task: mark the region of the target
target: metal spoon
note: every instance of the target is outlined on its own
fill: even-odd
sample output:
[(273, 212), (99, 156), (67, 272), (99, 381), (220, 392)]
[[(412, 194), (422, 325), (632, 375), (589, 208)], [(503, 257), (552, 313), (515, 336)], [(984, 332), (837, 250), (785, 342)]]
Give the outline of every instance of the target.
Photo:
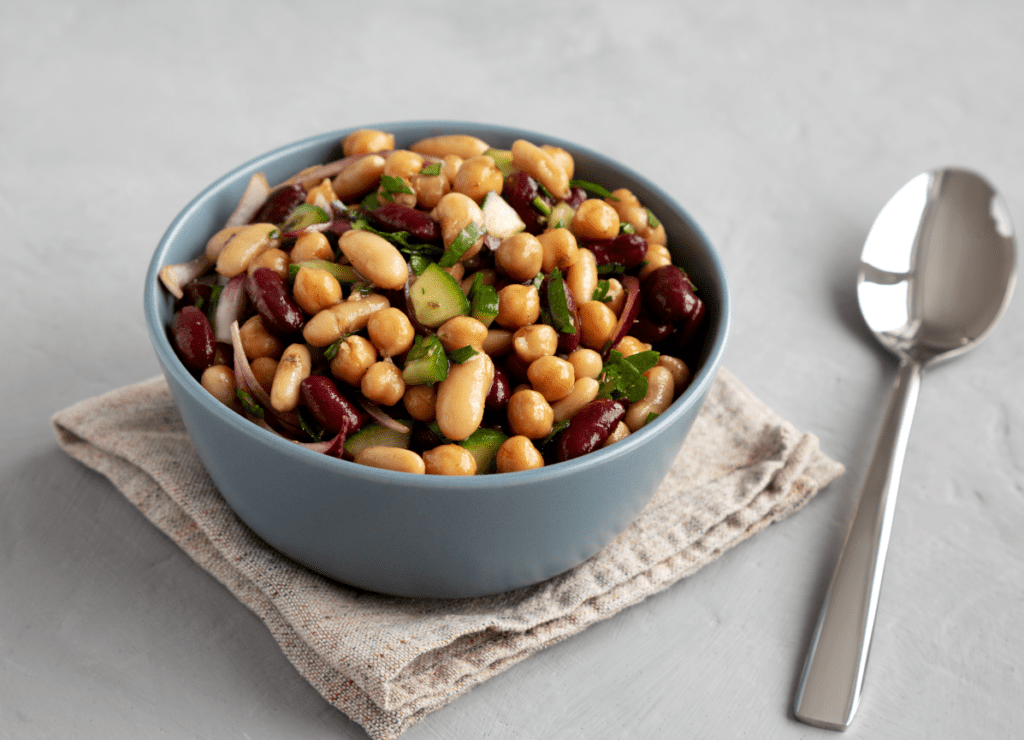
[(794, 714), (801, 722), (824, 728), (844, 731), (852, 721), (860, 699), (900, 477), (923, 367), (968, 351), (989, 334), (1007, 307), (1015, 281), (1015, 238), (1005, 201), (978, 175), (961, 169), (943, 169), (920, 174), (900, 189), (880, 212), (865, 241), (857, 284), (858, 301), (865, 321), (882, 345), (900, 358), (899, 370), (851, 525), (822, 609), (795, 700)]

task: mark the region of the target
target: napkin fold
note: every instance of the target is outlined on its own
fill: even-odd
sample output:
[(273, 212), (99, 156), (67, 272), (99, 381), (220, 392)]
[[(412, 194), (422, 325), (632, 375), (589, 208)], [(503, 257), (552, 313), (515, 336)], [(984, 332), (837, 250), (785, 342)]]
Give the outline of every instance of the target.
[(348, 587), (312, 572), (275, 551), (242, 523), (221, 497), (196, 454), (162, 377), (124, 387), (57, 412), (52, 419), (59, 444), (67, 453), (102, 474), (148, 518), (263, 621), (295, 668), (329, 703), (360, 724), (374, 740), (389, 740), (482, 681), (675, 583), (759, 531), (801, 508), (815, 493), (842, 474), (844, 467), (821, 452), (814, 434), (801, 433), (767, 407), (726, 370), (721, 370), (666, 480), (631, 527), (591, 559), (568, 572), (537, 585), (494, 596), (468, 599), (413, 599), (384, 596)]

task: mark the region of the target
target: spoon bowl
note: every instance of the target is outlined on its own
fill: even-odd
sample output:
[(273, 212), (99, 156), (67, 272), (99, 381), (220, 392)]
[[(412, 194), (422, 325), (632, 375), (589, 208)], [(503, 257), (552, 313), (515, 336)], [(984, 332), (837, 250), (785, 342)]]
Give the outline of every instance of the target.
[(1015, 282), (1016, 243), (1008, 210), (1001, 196), (981, 176), (963, 169), (948, 168), (922, 173), (905, 184), (881, 210), (865, 240), (857, 282), (858, 303), (866, 323), (880, 343), (900, 359), (900, 367), (854, 515), (822, 609), (797, 692), (793, 713), (801, 722), (828, 729), (845, 730), (853, 720), (860, 699), (901, 472), (923, 367), (960, 355), (975, 346), (991, 332), (1008, 305)]

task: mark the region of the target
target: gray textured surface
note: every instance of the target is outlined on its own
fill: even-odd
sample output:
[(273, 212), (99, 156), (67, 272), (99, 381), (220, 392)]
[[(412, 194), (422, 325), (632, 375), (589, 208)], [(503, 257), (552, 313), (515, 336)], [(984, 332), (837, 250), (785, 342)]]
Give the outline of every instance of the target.
[[(0, 462), (0, 738), (366, 737), (295, 674), (259, 621), (145, 521), (107, 483), (58, 452), (47, 422), (51, 413), (82, 398), (158, 373), (141, 313), (141, 282), (151, 250), (174, 215), (202, 187), (240, 162), (285, 142), (342, 126), (410, 118), (456, 118), (508, 123), (577, 140), (643, 172), (679, 199), (723, 252), (736, 295), (735, 329), (725, 365), (782, 416), (821, 437), (823, 449), (849, 466), (849, 473), (793, 518), (763, 533), (676, 587), (490, 680), (406, 733), (408, 738), (762, 737), (776, 739), (834, 737), (791, 720), (790, 704), (811, 628), (848, 520), (894, 370), (863, 331), (852, 292), (857, 253), (877, 210), (902, 183), (921, 170), (952, 163), (980, 170), (1003, 191), (1019, 229), (1024, 223), (1022, 6), (1016, 3), (815, 3), (786, 0), (756, 9), (746, 3), (450, 3), (327, 4), (295, 3), (34, 3), (0, 8), (0, 217), (4, 225), (0, 295), (4, 428)], [(1018, 295), (997, 331), (975, 353), (926, 373), (911, 440), (865, 692), (850, 738), (1012, 737), (1024, 724), (1024, 534), (1024, 398), (1019, 363), (1024, 351), (1024, 301)]]

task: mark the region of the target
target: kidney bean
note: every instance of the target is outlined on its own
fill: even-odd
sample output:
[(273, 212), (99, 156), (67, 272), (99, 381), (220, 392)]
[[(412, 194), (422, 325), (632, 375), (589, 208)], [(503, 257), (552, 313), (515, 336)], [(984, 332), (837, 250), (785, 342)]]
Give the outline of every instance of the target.
[(555, 452), (557, 461), (562, 462), (590, 453), (603, 445), (620, 420), (624, 417), (626, 410), (625, 406), (621, 401), (610, 399), (596, 399), (585, 406), (572, 417), (568, 426), (557, 435)]
[(488, 410), (499, 410), (506, 407), (512, 391), (510, 381), (506, 372), (500, 368), (496, 366), (492, 383), (485, 402), (485, 408)]
[(366, 414), (341, 393), (331, 379), (322, 375), (310, 375), (300, 383), (300, 398), (302, 405), (306, 407), (320, 426), (329, 434), (335, 435), (342, 431), (347, 435), (361, 428), (367, 419)]
[(439, 224), (422, 211), (392, 202), (385, 202), (372, 211), (372, 215), (377, 225), (381, 230), (390, 232), (399, 231), (409, 232), (415, 238), (425, 242), (441, 242), (441, 230)]
[(637, 234), (623, 233), (610, 240), (598, 240), (587, 242), (586, 246), (594, 253), (597, 265), (614, 264), (624, 265), (628, 269), (638, 267), (644, 260), (648, 247), (646, 241)]
[(204, 370), (213, 364), (216, 346), (212, 329), (204, 312), (194, 306), (188, 305), (176, 313), (171, 322), (171, 331), (175, 345), (186, 365), (194, 370)]
[(668, 338), (676, 328), (672, 322), (661, 320), (644, 307), (640, 313), (631, 331), (632, 335), (644, 343), (656, 344)]
[(642, 284), (643, 294), (646, 305), (655, 315), (666, 321), (679, 322), (691, 320), (698, 310), (699, 300), (694, 293), (692, 284), (684, 273), (679, 268), (672, 265), (666, 265), (655, 270), (645, 277)]
[(574, 209), (577, 209), (588, 196), (587, 191), (578, 186), (574, 186), (570, 190), (569, 196), (565, 200), (566, 203)]
[(303, 187), (298, 184), (291, 184), (280, 188), (272, 193), (266, 202), (257, 212), (251, 223), (271, 223), (277, 225), (283, 224), (296, 206), (305, 201), (306, 193)]
[(304, 315), (292, 298), (286, 282), (277, 273), (268, 268), (259, 267), (246, 277), (246, 292), (259, 313), (267, 330), (279, 336), (287, 336), (301, 329), (305, 321)]
[(185, 285), (182, 289), (182, 298), (176, 300), (175, 305), (176, 310), (188, 305), (200, 307), (204, 312), (209, 306), (209, 301), (212, 295), (213, 286), (211, 284), (194, 280)]
[(519, 172), (508, 176), (502, 191), (502, 195), (525, 223), (527, 232), (536, 235), (542, 232), (546, 226), (541, 214), (533, 204), (535, 199), (539, 197), (549, 206), (553, 205), (550, 199), (542, 195), (536, 180), (524, 172)]

